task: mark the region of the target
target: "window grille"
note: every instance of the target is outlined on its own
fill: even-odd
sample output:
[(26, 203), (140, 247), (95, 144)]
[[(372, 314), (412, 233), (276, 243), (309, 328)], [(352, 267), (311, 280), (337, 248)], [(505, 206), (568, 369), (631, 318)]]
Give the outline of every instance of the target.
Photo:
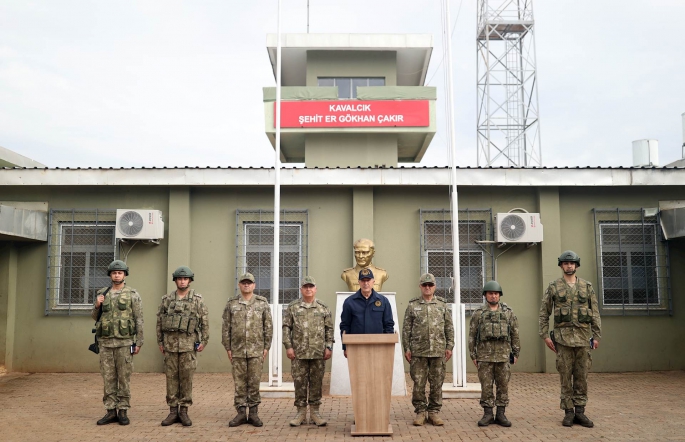
[(107, 268), (117, 255), (117, 243), (115, 239), (115, 224), (116, 210), (102, 210), (52, 209), (49, 214), (47, 279), (46, 288), (46, 315), (55, 315), (88, 314), (94, 301), (95, 294), (99, 288), (110, 286), (110, 280), (107, 274)]
[[(236, 288), (240, 274), (247, 272), (252, 273), (255, 277), (256, 282), (255, 293), (265, 297), (272, 303), (271, 290), (272, 281), (271, 276), (272, 261), (274, 250), (273, 242), (274, 228), (274, 220), (273, 211), (255, 210), (237, 210), (236, 215), (237, 220), (236, 231)], [(304, 210), (283, 210), (280, 216), (279, 292), (278, 301), (283, 305), (299, 298), (299, 288), (302, 277), (306, 275), (308, 267), (308, 212)]]
[[(459, 215), (460, 281), (461, 302), (466, 305), (467, 312), (474, 310), (483, 303), (482, 288), (485, 281), (491, 279), (494, 273), (493, 244), (478, 244), (474, 241), (479, 241), (492, 239), (492, 215), (490, 209), (460, 209)], [(452, 235), (451, 213), (448, 209), (428, 210), (421, 209), (420, 213), (421, 273), (432, 273), (436, 278), (436, 295), (443, 297), (450, 303), (454, 303), (454, 294), (451, 289), (453, 270)]]
[(632, 315), (649, 315), (672, 314), (668, 251), (668, 243), (663, 239), (657, 216), (645, 216), (643, 209), (594, 209), (598, 278), (598, 297), (603, 314)]
[(317, 81), (318, 86), (338, 86), (338, 99), (353, 99), (357, 98), (357, 87), (376, 86), (385, 86), (385, 78), (381, 77), (363, 78), (365, 77), (320, 77)]

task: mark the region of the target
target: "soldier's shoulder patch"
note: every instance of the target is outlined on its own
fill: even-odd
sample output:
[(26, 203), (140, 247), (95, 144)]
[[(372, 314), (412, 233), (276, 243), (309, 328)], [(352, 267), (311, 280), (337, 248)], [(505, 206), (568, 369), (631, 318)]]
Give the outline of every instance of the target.
[(511, 310), (511, 309), (506, 303), (502, 302), (501, 303), (502, 309), (505, 310)]
[(316, 302), (321, 305), (327, 309), (328, 309), (328, 307), (325, 303), (318, 299), (316, 299)]
[(297, 304), (302, 300), (299, 298), (297, 299), (296, 299), (292, 301), (288, 304), (288, 306), (292, 306)]
[(411, 298), (408, 302), (410, 303), (420, 301), (421, 297), (413, 297), (415, 298)]
[(446, 299), (442, 297), (438, 296), (434, 297), (439, 301), (444, 302), (442, 303), (447, 303)]
[(200, 301), (202, 301), (203, 298), (201, 294), (199, 293), (194, 292), (193, 295), (196, 298)]
[(266, 303), (268, 303), (268, 299), (266, 297), (259, 295), (254, 295), (256, 300), (262, 301)]

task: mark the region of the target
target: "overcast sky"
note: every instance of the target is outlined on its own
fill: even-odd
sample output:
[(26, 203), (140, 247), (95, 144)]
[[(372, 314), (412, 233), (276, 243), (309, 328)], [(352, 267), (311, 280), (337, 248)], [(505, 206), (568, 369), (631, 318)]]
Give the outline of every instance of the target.
[[(5, 0), (0, 3), (0, 145), (53, 167), (128, 166), (273, 166), (273, 151), (264, 133), (262, 87), (275, 85), (265, 47), (266, 33), (276, 32), (276, 0), (226, 1), (55, 1)], [(682, 141), (681, 113), (685, 112), (685, 59), (682, 21), (685, 16), (685, 0), (535, 0), (535, 10), (543, 166), (629, 166), (632, 162), (631, 141), (646, 138), (659, 139), (659, 158), (662, 165), (680, 158)], [(429, 68), (430, 86), (437, 86), (439, 101), (444, 101), (440, 0), (310, 0), (310, 33), (430, 33), (435, 46)], [(450, 6), (455, 27), (453, 45), (458, 164), (476, 165), (476, 0), (452, 0)], [(306, 33), (306, 0), (283, 0), (283, 32)], [(428, 166), (448, 164), (442, 104), (438, 104), (441, 126), (421, 164)]]

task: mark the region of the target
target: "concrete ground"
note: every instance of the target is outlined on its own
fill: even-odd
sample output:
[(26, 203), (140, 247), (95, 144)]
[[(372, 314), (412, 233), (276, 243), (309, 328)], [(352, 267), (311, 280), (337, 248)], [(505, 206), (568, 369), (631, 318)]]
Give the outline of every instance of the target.
[[(160, 423), (168, 412), (165, 402), (165, 377), (161, 374), (134, 374), (132, 378), (132, 408), (129, 413), (132, 424), (128, 426), (111, 425), (99, 427), (94, 424), (105, 413), (101, 402), (102, 380), (99, 374), (0, 374), (0, 441), (82, 441), (107, 440), (145, 441), (228, 440), (325, 441), (339, 440), (450, 441), (515, 441), (587, 441), (610, 440), (619, 441), (672, 440), (685, 441), (685, 371), (608, 374), (590, 374), (590, 399), (586, 414), (596, 423), (593, 429), (578, 427), (566, 428), (561, 425), (563, 413), (559, 408), (558, 375), (538, 374), (512, 374), (510, 386), (511, 403), (506, 414), (514, 425), (510, 429), (494, 426), (479, 428), (476, 424), (482, 412), (477, 400), (445, 400), (441, 414), (446, 423), (445, 427), (415, 427), (410, 424), (414, 416), (410, 397), (393, 398), (390, 419), (395, 432), (392, 437), (352, 438), (349, 433), (353, 417), (350, 398), (325, 396), (321, 410), (330, 423), (325, 427), (306, 426), (291, 428), (288, 424), (295, 411), (291, 399), (265, 399), (260, 407), (260, 415), (265, 422), (264, 428), (255, 428), (248, 425), (229, 429), (228, 422), (234, 415), (232, 378), (230, 374), (196, 374), (194, 384), (194, 406), (189, 409), (194, 426), (161, 427)], [(328, 375), (323, 389), (327, 393), (330, 380)], [(469, 382), (478, 381), (470, 375)]]

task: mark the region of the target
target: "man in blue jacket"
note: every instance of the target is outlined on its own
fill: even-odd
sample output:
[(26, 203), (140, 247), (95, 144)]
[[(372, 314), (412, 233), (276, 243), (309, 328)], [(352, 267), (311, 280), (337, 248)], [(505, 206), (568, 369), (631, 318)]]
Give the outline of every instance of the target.
[[(374, 290), (374, 276), (372, 271), (368, 268), (364, 268), (359, 273), (359, 279), (360, 289), (351, 296), (346, 299), (343, 306), (340, 325), (341, 335), (346, 333), (355, 334), (371, 334), (394, 333), (394, 323), (391, 306), (387, 298)], [(344, 356), (347, 357), (346, 347), (343, 343)]]

